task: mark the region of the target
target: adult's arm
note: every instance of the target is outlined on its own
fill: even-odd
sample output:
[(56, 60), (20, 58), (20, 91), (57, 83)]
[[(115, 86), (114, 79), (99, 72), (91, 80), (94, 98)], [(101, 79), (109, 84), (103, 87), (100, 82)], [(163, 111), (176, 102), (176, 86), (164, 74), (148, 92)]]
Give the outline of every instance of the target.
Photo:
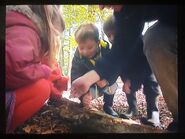
[(115, 24), (116, 30), (115, 39), (112, 47), (111, 52), (101, 59), (97, 61), (96, 67), (95, 69), (96, 73), (100, 76), (100, 79), (105, 79), (109, 82), (112, 78), (117, 76), (122, 72), (120, 71), (126, 70), (130, 60), (134, 58), (134, 54), (136, 50), (138, 41), (141, 34), (142, 28), (143, 30), (142, 11), (142, 7), (136, 6), (132, 5), (134, 6), (124, 6), (120, 12), (116, 12), (114, 13), (115, 19)]

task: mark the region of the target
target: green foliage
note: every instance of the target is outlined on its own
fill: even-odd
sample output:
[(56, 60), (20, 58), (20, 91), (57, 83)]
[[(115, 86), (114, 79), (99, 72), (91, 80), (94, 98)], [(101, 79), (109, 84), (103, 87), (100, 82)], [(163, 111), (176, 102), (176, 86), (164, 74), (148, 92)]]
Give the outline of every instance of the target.
[(69, 36), (70, 45), (72, 48), (76, 48), (77, 46), (77, 41), (76, 43), (74, 35), (70, 35), (72, 36)]

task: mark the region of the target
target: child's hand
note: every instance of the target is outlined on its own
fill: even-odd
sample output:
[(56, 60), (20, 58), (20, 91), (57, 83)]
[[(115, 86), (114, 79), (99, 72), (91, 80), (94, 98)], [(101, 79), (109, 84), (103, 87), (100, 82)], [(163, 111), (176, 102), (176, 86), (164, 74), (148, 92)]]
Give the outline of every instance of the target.
[(55, 81), (54, 82), (54, 86), (60, 91), (65, 91), (63, 90), (67, 91), (68, 83), (69, 78), (65, 76), (61, 76), (60, 78)]
[(131, 81), (130, 80), (126, 80), (124, 83), (122, 90), (124, 92), (128, 94), (130, 94), (131, 88), (130, 90), (131, 85)]
[(51, 83), (51, 95), (50, 96), (51, 100), (53, 100), (60, 101), (62, 96), (62, 92), (61, 92), (55, 87), (53, 83)]
[(55, 72), (52, 72), (49, 77), (50, 82), (51, 81), (55, 81), (61, 78), (61, 75), (55, 74)]
[(55, 67), (52, 72), (53, 74), (57, 75), (61, 75), (61, 72), (59, 68), (57, 67)]
[(102, 80), (95, 83), (101, 88), (105, 87), (107, 85), (107, 81), (106, 80)]
[(92, 99), (92, 95), (89, 91), (87, 94), (86, 93), (82, 99), (82, 102), (84, 107), (90, 107), (90, 106)]

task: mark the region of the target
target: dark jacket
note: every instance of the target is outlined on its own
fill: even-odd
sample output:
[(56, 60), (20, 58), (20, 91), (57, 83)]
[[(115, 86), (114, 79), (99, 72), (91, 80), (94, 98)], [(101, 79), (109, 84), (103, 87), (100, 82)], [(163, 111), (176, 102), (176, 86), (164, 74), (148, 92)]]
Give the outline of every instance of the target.
[[(78, 78), (79, 77), (83, 75), (89, 71), (94, 69), (95, 67), (96, 66), (92, 64), (90, 60), (94, 60), (96, 62), (101, 56), (101, 58), (108, 54), (110, 51), (110, 46), (108, 42), (104, 41), (104, 45), (105, 46), (101, 46), (103, 45), (101, 42), (99, 48), (98, 47), (96, 55), (93, 58), (89, 59), (84, 57), (80, 55), (78, 49), (76, 49), (72, 62), (71, 75), (71, 82)], [(105, 45), (106, 43), (106, 47)], [(114, 81), (115, 83), (115, 80)]]
[(116, 30), (115, 39), (110, 53), (101, 59), (97, 61), (96, 67), (95, 70), (99, 75), (101, 79), (107, 79), (108, 82), (111, 76), (115, 77), (124, 73), (126, 75), (132, 74), (130, 76), (146, 74), (150, 74), (151, 70), (148, 63), (146, 58), (143, 52), (142, 32), (144, 24), (147, 21), (157, 20), (158, 18), (158, 22), (164, 24), (172, 26), (176, 26), (176, 6), (156, 5), (151, 5), (153, 6), (147, 5), (124, 5), (121, 11), (120, 12), (116, 12), (114, 13), (115, 19), (115, 28)]

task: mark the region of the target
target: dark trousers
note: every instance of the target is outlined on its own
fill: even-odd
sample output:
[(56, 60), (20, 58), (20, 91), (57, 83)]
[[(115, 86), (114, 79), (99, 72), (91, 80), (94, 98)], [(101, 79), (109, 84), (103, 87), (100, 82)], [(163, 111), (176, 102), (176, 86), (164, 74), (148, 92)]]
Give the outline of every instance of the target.
[(148, 29), (145, 34), (143, 39), (144, 45), (144, 52), (146, 56), (150, 66), (160, 86), (166, 103), (167, 103), (168, 109), (172, 112), (174, 119), (178, 119), (178, 103), (177, 74), (177, 31), (176, 27), (174, 27), (166, 25), (159, 23), (157, 23), (157, 24)]
[(112, 107), (113, 103), (114, 95), (112, 95), (104, 94), (104, 106), (108, 106)]
[(144, 93), (146, 97), (147, 107), (147, 114), (148, 118), (151, 118), (152, 114), (152, 111), (158, 111), (157, 101), (157, 97), (159, 94), (159, 87), (157, 82), (153, 74), (146, 75), (144, 72), (142, 76), (141, 75), (137, 77), (137, 76), (132, 77), (131, 80), (131, 90), (130, 94), (126, 94), (129, 107), (130, 111), (131, 110), (137, 109), (136, 95), (136, 91), (141, 88), (142, 83), (144, 87), (143, 89), (143, 93)]

